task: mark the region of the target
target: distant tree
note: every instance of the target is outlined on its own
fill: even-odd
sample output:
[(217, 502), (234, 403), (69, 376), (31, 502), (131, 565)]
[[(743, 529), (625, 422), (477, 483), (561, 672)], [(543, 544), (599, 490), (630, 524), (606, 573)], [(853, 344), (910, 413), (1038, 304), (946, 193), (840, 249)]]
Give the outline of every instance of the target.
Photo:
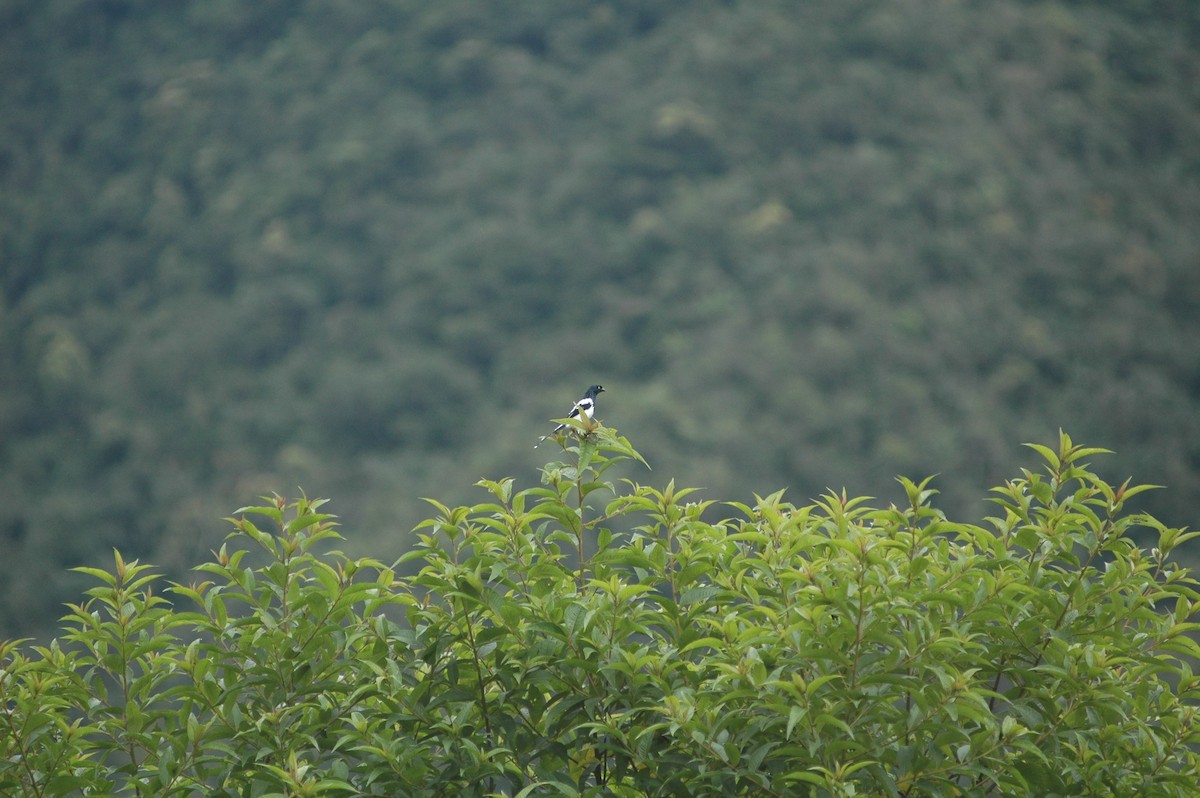
[[(1021, 795), (1190, 796), (1200, 776), (1196, 643), (1197, 579), (1169, 561), (1173, 549), (1194, 536), (1124, 508), (1146, 486), (1108, 485), (1084, 461), (1097, 454), (1062, 435), (1057, 448), (1034, 446), (1046, 465), (994, 489), (998, 514), (977, 525), (950, 521), (929, 503), (936, 491), (903, 478), (905, 506), (873, 509), (862, 499), (831, 493), (809, 506), (793, 506), (777, 493), (748, 504), (688, 500), (694, 490), (611, 481), (613, 466), (642, 459), (617, 432), (597, 426), (542, 471), (542, 485), (516, 492), (512, 479), (481, 482), (491, 499), (467, 508), (432, 503), (437, 515), (420, 525), (420, 545), (394, 566), (317, 549), (338, 536), (320, 501), (274, 499), (238, 511), (230, 538), (192, 584), (168, 587), (179, 607), (157, 593), (152, 568), (116, 555), (114, 570), (81, 569), (99, 583), (67, 614), (62, 636), (44, 646), (0, 645), (0, 793), (16, 796), (517, 795), (725, 796), (730, 795)], [(1157, 547), (1145, 552), (1128, 539), (1135, 527), (1156, 535)], [(411, 577), (396, 574), (407, 562), (421, 566)]]

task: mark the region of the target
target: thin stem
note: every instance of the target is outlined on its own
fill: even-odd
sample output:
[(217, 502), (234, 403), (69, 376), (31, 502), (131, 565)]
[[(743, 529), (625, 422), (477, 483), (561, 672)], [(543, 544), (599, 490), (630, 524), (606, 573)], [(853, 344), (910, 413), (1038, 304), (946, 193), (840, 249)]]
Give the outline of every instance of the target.
[(586, 581), (586, 570), (587, 564), (585, 550), (585, 525), (583, 521), (584, 498), (583, 489), (583, 473), (577, 473), (575, 486), (576, 486), (578, 517), (578, 525), (576, 538), (578, 563), (577, 586), (581, 591)]

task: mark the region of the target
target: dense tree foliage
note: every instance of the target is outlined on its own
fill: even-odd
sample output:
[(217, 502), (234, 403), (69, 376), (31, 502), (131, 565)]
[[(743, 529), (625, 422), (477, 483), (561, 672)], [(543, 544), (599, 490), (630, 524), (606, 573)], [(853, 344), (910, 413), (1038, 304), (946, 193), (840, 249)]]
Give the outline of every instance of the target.
[[(933, 505), (930, 485), (903, 480), (904, 504), (880, 509), (838, 493), (798, 507), (777, 493), (748, 504), (689, 500), (693, 490), (613, 481), (611, 468), (640, 456), (614, 431), (597, 427), (542, 470), (542, 486), (518, 490), (512, 479), (480, 482), (491, 494), (484, 504), (437, 507), (407, 559), (420, 569), (408, 578), (377, 561), (321, 552), (321, 542), (338, 536), (318, 500), (240, 509), (229, 540), (191, 583), (167, 588), (181, 606), (168, 605), (149, 566), (117, 557), (114, 570), (82, 569), (99, 583), (67, 616), (61, 638), (37, 648), (0, 645), (0, 789), (7, 795), (382, 795), (852, 796), (987, 795), (1192, 796), (1200, 773), (1200, 682), (1190, 667), (1200, 649), (1188, 636), (1200, 604), (1200, 582), (1171, 561), (1172, 549), (1194, 536), (1123, 507), (1142, 487), (1106, 484), (1085, 462), (1100, 451), (1076, 446), (1063, 434), (1057, 447), (1036, 447), (1046, 464), (994, 489), (998, 513), (978, 525), (952, 521)], [(1148, 552), (1130, 540), (1138, 527), (1158, 544)]]
[(1114, 450), (1140, 479), (1172, 486), (1149, 509), (1173, 524), (1193, 523), (1200, 498), (1200, 78), (1200, 5), (1188, 2), (881, 2), (477, 3), (149, 0), (11, 0), (0, 7), (0, 499), (0, 547), (6, 552), (0, 628), (36, 629), (80, 583), (61, 584), (66, 566), (98, 562), (112, 546), (153, 558), (175, 574), (216, 545), (221, 532), (210, 522), (228, 502), (301, 483), (345, 502), (347, 519), (402, 548), (421, 511), (416, 502), (525, 456), (543, 421), (593, 380), (608, 385), (604, 411), (637, 436), (653, 465), (730, 496), (772, 484), (812, 497), (832, 485), (882, 495), (896, 473), (940, 473), (947, 507), (968, 512), (1020, 455), (1011, 441), (1043, 439), (1061, 425)]

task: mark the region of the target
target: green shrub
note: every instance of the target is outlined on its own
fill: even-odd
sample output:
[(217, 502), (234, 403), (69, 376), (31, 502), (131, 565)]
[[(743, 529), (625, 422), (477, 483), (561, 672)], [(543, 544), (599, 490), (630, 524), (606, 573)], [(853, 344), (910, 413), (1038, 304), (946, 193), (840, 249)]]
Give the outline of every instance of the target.
[[(238, 511), (229, 540), (199, 571), (203, 582), (168, 587), (178, 607), (156, 593), (151, 568), (116, 556), (114, 571), (84, 568), (99, 583), (65, 618), (63, 636), (45, 646), (8, 642), (0, 651), (0, 793), (7, 795), (259, 796), (384, 795), (814, 795), (1193, 795), (1200, 771), (1193, 617), (1200, 608), (1197, 580), (1168, 560), (1173, 549), (1194, 536), (1123, 508), (1143, 487), (1106, 485), (1083, 462), (1100, 451), (1076, 447), (1064, 434), (1057, 449), (1034, 446), (1047, 465), (995, 489), (998, 514), (979, 525), (951, 522), (929, 503), (935, 491), (902, 478), (907, 503), (880, 510), (833, 492), (801, 508), (774, 494), (747, 504), (691, 500), (692, 490), (610, 481), (612, 466), (642, 459), (616, 432), (598, 427), (544, 468), (541, 486), (515, 492), (512, 479), (482, 482), (490, 501), (470, 507), (443, 507), (417, 528), (419, 543), (393, 566), (319, 550), (337, 534), (320, 501), (281, 499)], [(1159, 540), (1148, 553), (1130, 541), (1134, 529)]]

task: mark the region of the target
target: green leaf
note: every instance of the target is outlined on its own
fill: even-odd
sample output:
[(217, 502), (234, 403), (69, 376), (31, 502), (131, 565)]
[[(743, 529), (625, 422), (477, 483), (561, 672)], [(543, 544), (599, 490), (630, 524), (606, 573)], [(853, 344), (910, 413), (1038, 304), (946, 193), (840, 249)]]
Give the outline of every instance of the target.
[(827, 776), (807, 770), (797, 770), (786, 773), (783, 777), (785, 781), (794, 782), (802, 782), (814, 785), (820, 787), (827, 787), (831, 786)]
[(1057, 471), (1062, 465), (1058, 455), (1054, 451), (1048, 447), (1040, 444), (1030, 443), (1025, 443), (1024, 446), (1032, 449), (1038, 453), (1043, 459), (1047, 461), (1053, 470)]
[(683, 606), (706, 601), (721, 593), (721, 589), (714, 586), (699, 586), (688, 589), (680, 596), (678, 603)]
[(69, 570), (91, 576), (109, 585), (114, 587), (118, 584), (118, 580), (116, 576), (102, 569), (83, 566), (70, 568)]
[(795, 726), (802, 720), (806, 713), (805, 708), (794, 704), (790, 709), (785, 732), (785, 739), (790, 740)]

